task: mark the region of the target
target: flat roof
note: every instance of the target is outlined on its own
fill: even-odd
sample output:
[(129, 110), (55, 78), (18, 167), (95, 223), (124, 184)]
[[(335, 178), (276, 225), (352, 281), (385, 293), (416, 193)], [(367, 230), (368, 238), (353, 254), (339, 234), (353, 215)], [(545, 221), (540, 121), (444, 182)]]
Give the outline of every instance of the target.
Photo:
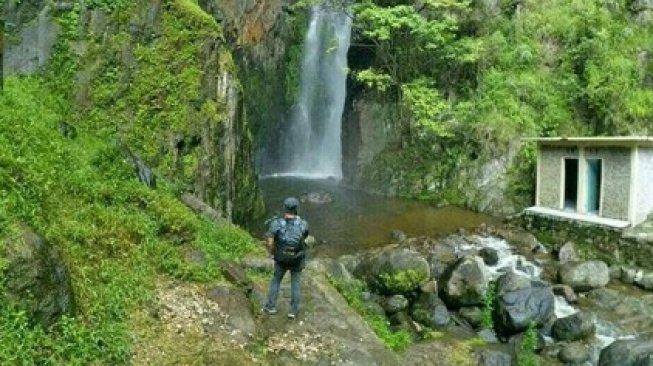
[(573, 145), (613, 146), (653, 146), (653, 136), (594, 136), (592, 137), (537, 137), (523, 138), (522, 141), (535, 142), (541, 145), (568, 146)]
[(538, 206), (535, 206), (525, 209), (525, 212), (542, 216), (583, 222), (595, 225), (604, 226), (617, 229), (624, 229), (630, 226), (630, 223), (627, 221), (608, 218), (598, 216), (589, 214), (582, 214), (577, 212), (557, 210)]

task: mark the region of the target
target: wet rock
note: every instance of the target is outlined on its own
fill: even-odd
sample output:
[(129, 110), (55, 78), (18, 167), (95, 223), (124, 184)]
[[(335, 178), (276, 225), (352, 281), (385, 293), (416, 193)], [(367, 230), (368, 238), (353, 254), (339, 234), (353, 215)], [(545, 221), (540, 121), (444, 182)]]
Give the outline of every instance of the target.
[(513, 364), (511, 355), (505, 352), (493, 350), (484, 350), (480, 352), (477, 364), (479, 366), (512, 366)]
[(438, 289), (437, 282), (436, 280), (431, 280), (424, 283), (420, 286), (420, 291), (424, 293), (437, 293)]
[(394, 314), (389, 317), (390, 324), (393, 331), (406, 331), (412, 334), (416, 334), (417, 330), (410, 316), (405, 312), (399, 312)]
[(69, 271), (56, 249), (28, 227), (24, 227), (4, 241), (4, 248), (0, 245), (1, 254), (7, 261), (5, 269), (2, 273), (5, 292), (10, 300), (15, 302), (26, 311), (29, 318), (34, 319), (46, 327), (53, 325), (62, 315), (74, 313), (74, 298)]
[(518, 332), (525, 331), (531, 323), (541, 326), (551, 318), (554, 314), (554, 296), (551, 287), (540, 281), (533, 281), (525, 277), (510, 272), (501, 276), (497, 281), (497, 305), (495, 309), (496, 326), (500, 333), (507, 334), (514, 334)]
[(565, 263), (574, 261), (578, 261), (580, 259), (577, 253), (573, 242), (566, 242), (558, 251), (558, 259), (561, 263)]
[(499, 343), (499, 340), (496, 333), (493, 329), (483, 329), (479, 331), (478, 330), (477, 335), (487, 343), (490, 344), (494, 344)]
[(485, 264), (489, 266), (493, 266), (497, 264), (499, 260), (499, 256), (497, 250), (487, 247), (483, 247), (479, 252), (480, 257), (482, 258)]
[(585, 339), (594, 335), (595, 333), (595, 318), (592, 314), (579, 312), (563, 318), (561, 318), (556, 320), (553, 324), (551, 333), (553, 338), (559, 341), (575, 341)]
[(407, 235), (403, 232), (400, 230), (392, 230), (391, 235), (393, 241), (400, 242), (404, 241), (407, 239)]
[(479, 305), (483, 304), (485, 294), (488, 288), (489, 280), (484, 270), (484, 265), (481, 259), (477, 257), (463, 257), (448, 268), (442, 278), (440, 293), (443, 299), (448, 306), (457, 307)]
[(640, 357), (635, 361), (634, 366), (653, 366), (653, 354), (648, 354), (650, 355), (647, 355)]
[(394, 295), (387, 298), (384, 302), (384, 308), (386, 312), (391, 314), (399, 312), (404, 310), (408, 307), (409, 303), (405, 296), (401, 295)]
[(649, 290), (653, 290), (653, 272), (649, 272), (643, 274), (640, 279), (636, 280), (636, 284), (645, 289)]
[(566, 285), (557, 284), (552, 286), (552, 289), (555, 295), (562, 296), (563, 296), (568, 303), (575, 303), (578, 301), (578, 297), (574, 291), (570, 286)]
[(342, 263), (335, 261), (328, 261), (325, 266), (326, 272), (329, 277), (339, 282), (349, 282), (354, 279), (350, 272), (346, 268)]
[(560, 267), (559, 276), (561, 283), (571, 286), (576, 291), (588, 291), (592, 289), (602, 287), (608, 284), (609, 280), (609, 269), (606, 263), (599, 261), (588, 261), (586, 262), (567, 262)]
[(559, 360), (567, 365), (581, 365), (590, 360), (590, 353), (587, 347), (579, 343), (572, 343), (562, 347), (559, 352), (558, 355)]
[(638, 363), (644, 362), (653, 355), (653, 339), (626, 340), (617, 340), (601, 351), (598, 366), (639, 366)]
[(444, 245), (440, 244), (433, 247), (429, 256), (428, 255), (428, 260), (431, 270), (432, 277), (435, 279), (440, 279), (445, 272), (448, 266), (453, 263), (457, 259), (456, 254), (454, 248), (448, 245)]
[(464, 307), (459, 310), (459, 314), (462, 318), (464, 320), (470, 325), (474, 328), (478, 328), (481, 326), (483, 317), (483, 312), (481, 308), (477, 307)]
[(430, 279), (430, 270), (429, 265), (425, 258), (415, 251), (404, 248), (388, 248), (376, 253), (365, 257), (357, 267), (354, 273), (356, 276), (363, 279), (373, 288), (384, 294), (390, 295), (406, 293), (416, 289), (423, 283)]
[(333, 202), (333, 198), (330, 193), (323, 191), (318, 192), (311, 192), (300, 196), (299, 200), (303, 203), (320, 204), (324, 204)]
[(338, 258), (338, 262), (344, 265), (344, 266), (349, 272), (353, 274), (356, 270), (358, 266), (361, 262), (361, 258), (359, 256), (349, 255), (344, 255)]
[(444, 327), (449, 324), (451, 318), (448, 309), (442, 300), (435, 293), (421, 293), (411, 308), (411, 315), (414, 320), (429, 327), (438, 328)]

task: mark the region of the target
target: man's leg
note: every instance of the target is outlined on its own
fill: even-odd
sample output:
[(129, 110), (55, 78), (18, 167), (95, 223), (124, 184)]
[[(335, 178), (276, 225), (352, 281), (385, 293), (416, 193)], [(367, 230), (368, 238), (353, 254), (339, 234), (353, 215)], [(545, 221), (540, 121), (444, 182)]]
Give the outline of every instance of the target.
[(297, 314), (300, 298), (301, 270), (299, 269), (292, 269), (291, 272), (291, 305), (290, 310), (288, 316), (292, 318)]
[(269, 312), (273, 309), (276, 313), (276, 304), (278, 296), (280, 285), (285, 273), (285, 269), (284, 269), (275, 261), (274, 275), (271, 280), (269, 288), (267, 301), (265, 305), (265, 309)]

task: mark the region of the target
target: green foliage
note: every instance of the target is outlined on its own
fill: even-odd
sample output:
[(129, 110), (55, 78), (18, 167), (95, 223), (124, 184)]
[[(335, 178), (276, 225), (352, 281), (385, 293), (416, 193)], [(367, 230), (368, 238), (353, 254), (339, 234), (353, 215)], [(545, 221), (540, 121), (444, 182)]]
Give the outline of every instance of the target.
[(365, 290), (365, 286), (362, 282), (357, 280), (345, 282), (336, 281), (334, 278), (328, 278), (331, 283), (341, 294), (353, 309), (357, 311), (366, 321), (377, 335), (384, 343), (388, 348), (396, 351), (400, 351), (406, 349), (412, 341), (411, 335), (407, 332), (403, 330), (394, 333), (390, 328), (388, 320), (383, 316), (373, 312), (364, 302), (361, 297), (361, 293)]
[[(0, 222), (3, 228), (2, 238), (7, 235), (5, 230), (16, 223), (27, 224), (61, 251), (70, 269), (79, 310), (74, 318), (65, 319), (48, 333), (37, 326), (32, 327), (24, 312), (7, 301), (0, 300), (0, 323), (3, 348), (0, 352), (0, 363), (14, 363), (16, 355), (20, 355), (22, 364), (106, 364), (127, 363), (131, 356), (128, 317), (131, 309), (149, 304), (156, 276), (163, 274), (186, 280), (209, 281), (220, 276), (215, 259), (236, 257), (261, 248), (243, 230), (227, 225), (218, 227), (198, 218), (178, 200), (163, 181), (155, 192), (138, 182), (131, 167), (114, 140), (104, 138), (104, 134), (80, 131), (75, 139), (65, 138), (59, 130), (69, 105), (57, 93), (53, 93), (46, 82), (37, 77), (25, 78), (12, 77), (7, 80), (5, 91), (0, 97), (0, 141), (5, 147), (0, 154)], [(191, 264), (184, 258), (186, 250), (201, 250), (207, 253), (206, 265)]]
[(496, 284), (491, 282), (484, 296), (484, 302), (482, 310), (482, 320), (481, 324), (483, 328), (490, 329), (494, 329), (494, 324), (493, 315), (495, 306), (496, 298)]
[(528, 328), (523, 337), (521, 341), (517, 355), (517, 366), (538, 366), (539, 362), (535, 352), (537, 345), (537, 330), (534, 323), (531, 323)]
[(390, 289), (397, 292), (403, 293), (408, 292), (415, 289), (420, 282), (420, 281), (424, 280), (424, 276), (420, 275), (417, 271), (410, 269), (409, 270), (401, 271), (394, 274), (380, 273), (379, 280), (385, 289)]

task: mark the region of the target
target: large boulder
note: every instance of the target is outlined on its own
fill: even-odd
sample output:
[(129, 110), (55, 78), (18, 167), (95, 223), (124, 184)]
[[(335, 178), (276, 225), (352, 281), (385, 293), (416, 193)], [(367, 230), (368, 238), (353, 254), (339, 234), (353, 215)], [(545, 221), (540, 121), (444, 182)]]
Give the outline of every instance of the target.
[(442, 285), (440, 291), (443, 300), (450, 306), (455, 307), (483, 305), (485, 296), (489, 283), (489, 279), (484, 270), (484, 265), (482, 260), (478, 257), (463, 257), (450, 266), (444, 274), (441, 281)]
[(586, 262), (568, 262), (562, 265), (559, 270), (559, 278), (562, 283), (570, 286), (577, 291), (588, 291), (592, 289), (602, 287), (608, 284), (610, 278), (609, 273), (609, 268), (606, 263), (599, 261), (588, 261)]
[(565, 345), (561, 348), (558, 354), (558, 359), (566, 365), (582, 365), (586, 362), (590, 360), (591, 355), (588, 349), (585, 345), (578, 343), (573, 343)]
[(547, 322), (554, 314), (554, 295), (550, 286), (540, 281), (531, 280), (523, 276), (518, 275), (513, 272), (508, 272), (497, 279), (495, 315), (497, 329), (500, 333), (507, 334), (514, 334), (526, 330), (532, 322), (539, 327)]
[(371, 287), (384, 294), (388, 295), (406, 293), (415, 290), (423, 283), (430, 279), (430, 270), (429, 265), (425, 258), (415, 251), (404, 248), (389, 248), (363, 258), (362, 262), (356, 267), (354, 274), (358, 277), (366, 281)]
[(7, 264), (3, 273), (6, 295), (10, 301), (14, 301), (27, 312), (30, 317), (47, 327), (55, 323), (63, 314), (71, 314), (74, 310), (74, 297), (69, 272), (57, 250), (29, 228), (21, 228), (18, 233), (5, 240), (2, 256), (6, 258)]
[(558, 251), (558, 258), (560, 263), (564, 263), (576, 261), (580, 259), (575, 249), (573, 242), (566, 242)]
[(553, 324), (551, 332), (553, 338), (559, 341), (575, 341), (585, 339), (594, 335), (596, 329), (595, 324), (595, 318), (592, 314), (579, 312), (563, 318), (561, 318), (556, 320)]
[(488, 247), (483, 247), (479, 252), (479, 254), (482, 258), (485, 264), (489, 266), (493, 266), (497, 265), (499, 261), (499, 257), (498, 252), (496, 249)]
[(439, 328), (444, 327), (449, 324), (451, 318), (448, 309), (442, 300), (435, 293), (421, 293), (412, 306), (411, 313), (412, 318), (418, 322), (433, 328)]
[(647, 361), (653, 354), (653, 339), (649, 338), (650, 339), (627, 340), (617, 340), (601, 351), (598, 366), (638, 366), (642, 364), (646, 365), (645, 361)]

